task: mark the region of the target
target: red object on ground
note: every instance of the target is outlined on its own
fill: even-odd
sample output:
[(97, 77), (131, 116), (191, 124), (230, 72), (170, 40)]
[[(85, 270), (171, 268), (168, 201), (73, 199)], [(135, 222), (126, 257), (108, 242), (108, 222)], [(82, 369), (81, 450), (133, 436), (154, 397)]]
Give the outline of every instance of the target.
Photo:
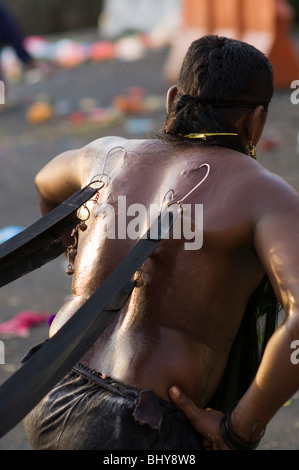
[(49, 314), (43, 312), (39, 313), (31, 311), (22, 311), (14, 317), (6, 322), (0, 323), (0, 335), (3, 336), (10, 337), (15, 336), (20, 337), (24, 337), (28, 336), (31, 328), (47, 321), (49, 317)]
[(101, 42), (96, 42), (90, 46), (90, 56), (92, 60), (96, 61), (100, 61), (114, 59), (115, 57), (115, 47), (113, 43), (108, 41), (99, 41)]

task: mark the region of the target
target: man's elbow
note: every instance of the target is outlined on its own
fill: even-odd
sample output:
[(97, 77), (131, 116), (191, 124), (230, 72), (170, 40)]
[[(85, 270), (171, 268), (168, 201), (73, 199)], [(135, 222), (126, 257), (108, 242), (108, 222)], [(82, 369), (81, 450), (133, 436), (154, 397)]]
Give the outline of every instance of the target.
[(36, 175), (34, 179), (34, 184), (38, 192), (40, 193), (41, 190), (43, 177), (42, 176), (42, 171), (39, 171)]
[(289, 311), (285, 321), (285, 325), (287, 328), (289, 332), (290, 337), (295, 340), (299, 340), (299, 306), (292, 306)]
[(45, 179), (42, 173), (42, 171), (40, 171), (36, 176), (34, 180), (34, 184), (37, 191), (38, 199), (41, 212), (42, 215), (45, 215), (51, 211), (59, 205), (59, 202), (56, 201), (49, 197), (49, 193), (47, 185), (47, 181), (45, 181)]

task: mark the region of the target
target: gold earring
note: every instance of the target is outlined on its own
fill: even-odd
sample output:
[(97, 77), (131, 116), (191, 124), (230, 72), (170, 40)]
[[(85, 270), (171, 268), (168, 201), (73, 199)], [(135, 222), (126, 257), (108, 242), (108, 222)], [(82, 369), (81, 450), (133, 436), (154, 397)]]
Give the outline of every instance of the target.
[(253, 145), (252, 140), (249, 145), (246, 146), (246, 151), (247, 155), (255, 159), (257, 159), (257, 152), (256, 147)]

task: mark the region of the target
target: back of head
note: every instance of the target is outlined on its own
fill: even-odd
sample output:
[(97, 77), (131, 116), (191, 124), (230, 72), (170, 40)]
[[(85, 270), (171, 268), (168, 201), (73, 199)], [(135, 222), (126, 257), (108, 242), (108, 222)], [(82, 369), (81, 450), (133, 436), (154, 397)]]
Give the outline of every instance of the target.
[[(273, 73), (271, 65), (265, 55), (253, 46), (238, 40), (215, 36), (205, 36), (191, 44), (182, 65), (177, 86), (178, 92), (169, 112), (163, 134), (171, 140), (183, 141), (186, 134), (205, 132), (235, 132), (234, 123), (241, 113), (260, 104), (264, 106), (266, 112), (273, 95)], [(219, 137), (208, 140), (208, 144), (221, 145), (243, 151), (243, 145), (237, 139)]]

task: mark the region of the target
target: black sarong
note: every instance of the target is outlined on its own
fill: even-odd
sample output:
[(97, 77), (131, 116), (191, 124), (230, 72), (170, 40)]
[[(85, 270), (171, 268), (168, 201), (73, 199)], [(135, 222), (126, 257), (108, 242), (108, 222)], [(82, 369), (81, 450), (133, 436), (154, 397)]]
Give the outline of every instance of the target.
[(118, 382), (110, 378), (104, 378), (97, 372), (93, 371), (78, 363), (30, 413), (24, 420), (24, 424), (28, 439), (34, 449), (39, 450), (187, 450), (202, 450), (201, 437), (194, 429), (182, 413), (174, 404), (157, 398), (151, 390), (139, 391)]

